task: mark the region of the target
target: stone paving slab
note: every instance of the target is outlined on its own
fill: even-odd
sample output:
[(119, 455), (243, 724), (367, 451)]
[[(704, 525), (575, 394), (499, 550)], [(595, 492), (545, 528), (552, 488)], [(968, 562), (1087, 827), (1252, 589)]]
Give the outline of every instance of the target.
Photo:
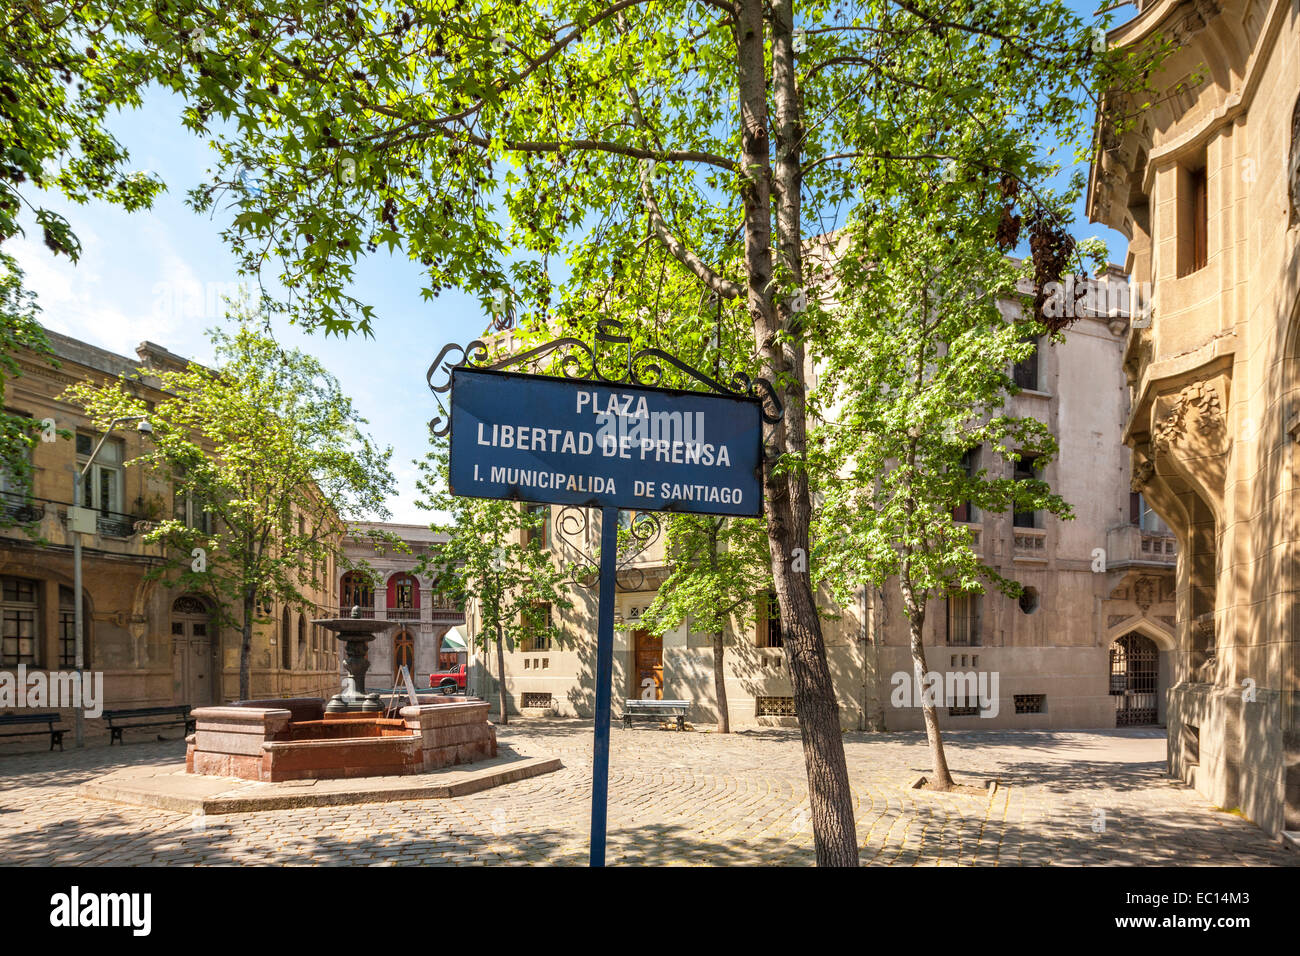
[(467, 795), (561, 769), (563, 763), (557, 758), (500, 756), (468, 766), (447, 768), (418, 775), (401, 775), (346, 779), (263, 782), (185, 773), (184, 767), (134, 767), (116, 771), (79, 786), (77, 796), (184, 813), (221, 814), (428, 799), (442, 799)]
[[(590, 816), (592, 729), (590, 720), (519, 720), (496, 730), (503, 757), (561, 759), (561, 769), (478, 792), (438, 799), (256, 811), (206, 816), (79, 797), (77, 788), (109, 772), (135, 768), (169, 773), (184, 757), (184, 741), (146, 742), (120, 747), (0, 756), (0, 865), (586, 865)], [(1300, 864), (1300, 854), (1166, 774), (1163, 729), (1102, 731), (946, 731), (947, 758), (958, 783), (999, 782), (990, 796), (944, 795), (907, 788), (930, 769), (924, 732), (843, 734), (861, 862), (873, 866), (1225, 865), (1283, 866)], [(815, 857), (802, 749), (798, 729), (680, 733), (641, 727), (611, 733), (607, 860), (612, 865), (813, 865)]]

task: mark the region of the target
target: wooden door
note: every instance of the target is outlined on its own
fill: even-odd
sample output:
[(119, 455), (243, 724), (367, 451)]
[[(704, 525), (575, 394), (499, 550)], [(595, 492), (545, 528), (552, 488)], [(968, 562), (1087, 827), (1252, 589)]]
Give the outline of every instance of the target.
[(393, 686), (400, 686), (400, 668), (405, 665), (414, 683), (416, 677), (415, 666), (415, 648), (413, 636), (408, 630), (402, 628), (394, 638), (393, 671)]
[(220, 662), (216, 659), (209, 613), (205, 604), (195, 598), (186, 596), (180, 598), (173, 604), (171, 626), (173, 666), (173, 701), (178, 704), (188, 704), (195, 707), (209, 705), (213, 702), (216, 668)]
[(213, 672), (212, 645), (208, 630), (208, 622), (183, 619), (172, 621), (173, 679), (173, 698), (175, 703), (196, 706), (206, 706), (212, 702)]
[(209, 623), (205, 621), (187, 622), (189, 642), (189, 657), (191, 664), (187, 673), (189, 692), (188, 702), (195, 706), (209, 705), (212, 701), (212, 673), (213, 667), (211, 638), (208, 632)]
[(663, 656), (662, 635), (653, 635), (643, 630), (637, 630), (635, 634), (635, 695), (643, 699), (663, 699)]
[(173, 682), (173, 703), (178, 705), (188, 703), (188, 673), (191, 665), (185, 622), (175, 619), (171, 624), (172, 638)]

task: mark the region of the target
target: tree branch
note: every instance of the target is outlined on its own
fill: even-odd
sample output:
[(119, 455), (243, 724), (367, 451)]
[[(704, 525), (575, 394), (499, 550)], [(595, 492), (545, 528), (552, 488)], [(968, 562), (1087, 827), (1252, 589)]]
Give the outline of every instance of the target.
[(738, 298), (742, 291), (740, 285), (719, 275), (669, 230), (651, 190), (647, 171), (643, 165), (639, 172), (643, 197), (654, 234), (669, 252), (696, 275), (704, 284), (717, 294), (726, 298)]

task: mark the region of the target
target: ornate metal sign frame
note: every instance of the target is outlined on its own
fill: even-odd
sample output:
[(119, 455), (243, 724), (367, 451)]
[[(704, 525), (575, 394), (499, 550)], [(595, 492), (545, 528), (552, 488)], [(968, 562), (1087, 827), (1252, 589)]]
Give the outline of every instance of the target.
[[(428, 370), (425, 380), (442, 410), (441, 396), (451, 390), (451, 370), (460, 367), (501, 370), (514, 366), (527, 367), (549, 356), (558, 363), (563, 378), (576, 381), (595, 381), (608, 384), (630, 384), (648, 387), (662, 387), (665, 363), (717, 394), (759, 400), (762, 419), (770, 425), (782, 421), (784, 409), (771, 383), (765, 378), (752, 378), (744, 372), (733, 372), (725, 384), (664, 351), (653, 347), (632, 351), (631, 338), (622, 331), (622, 323), (614, 319), (599, 320), (591, 345), (573, 336), (558, 338), (533, 348), (492, 361), (488, 344), (479, 338), (464, 346), (454, 343), (446, 344)], [(623, 346), (625, 355), (613, 375), (601, 369), (601, 345)], [(430, 432), (442, 438), (450, 431), (450, 418), (439, 415), (429, 422)], [(434, 376), (443, 376), (437, 383)]]
[[(781, 422), (785, 411), (770, 381), (734, 371), (724, 382), (706, 374), (659, 348), (632, 349), (632, 340), (617, 320), (599, 320), (591, 344), (570, 335), (493, 361), (488, 344), (479, 338), (465, 346), (446, 344), (428, 369), (425, 379), (443, 414), (429, 421), (430, 432), (439, 438), (450, 434), (452, 415), (443, 408), (441, 397), (452, 389), (452, 372), (456, 367), (500, 371), (514, 366), (535, 371), (543, 358), (559, 365), (561, 379), (661, 388), (666, 366), (673, 368), (717, 395), (756, 400), (762, 420), (770, 425)], [(601, 507), (599, 568), (590, 561), (584, 546), (591, 524), (587, 508), (567, 504), (556, 514), (557, 535), (586, 560), (585, 568), (572, 583), (589, 588), (595, 578), (599, 581), (595, 691), (595, 715), (590, 862), (592, 866), (604, 866), (608, 786), (608, 767), (613, 655), (614, 601), (620, 571), (643, 579), (643, 570), (631, 566), (660, 536), (662, 525), (654, 511), (638, 511), (632, 521), (623, 554), (618, 553), (618, 507)], [(602, 368), (602, 346), (623, 347), (619, 363), (609, 372)]]

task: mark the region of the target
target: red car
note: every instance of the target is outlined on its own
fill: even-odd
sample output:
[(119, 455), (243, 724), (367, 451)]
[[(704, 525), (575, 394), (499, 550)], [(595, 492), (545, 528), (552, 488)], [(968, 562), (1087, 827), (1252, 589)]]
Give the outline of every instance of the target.
[(466, 665), (462, 664), (448, 671), (437, 672), (430, 674), (430, 687), (440, 689), (444, 694), (465, 693), (467, 686), (467, 680)]

